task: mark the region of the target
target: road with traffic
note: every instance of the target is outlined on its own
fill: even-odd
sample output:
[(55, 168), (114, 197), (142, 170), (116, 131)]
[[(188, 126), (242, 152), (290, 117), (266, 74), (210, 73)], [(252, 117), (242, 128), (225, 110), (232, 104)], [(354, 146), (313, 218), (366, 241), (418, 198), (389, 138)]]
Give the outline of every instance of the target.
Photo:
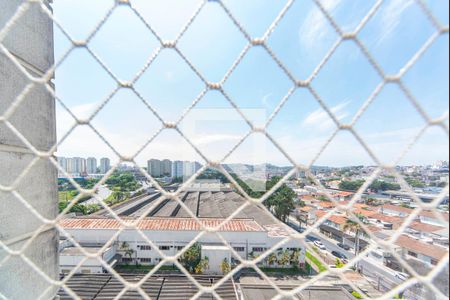
[[(404, 282), (395, 276), (397, 272), (367, 257), (363, 257), (358, 263), (359, 268), (363, 269), (363, 273), (367, 271), (374, 276), (383, 278), (388, 281), (392, 282), (394, 285), (398, 285)], [(307, 235), (307, 240), (312, 243), (317, 240), (321, 242), (325, 247), (327, 252), (331, 255), (331, 252), (335, 251), (344, 254), (349, 260), (355, 258), (355, 253), (352, 251), (348, 251), (338, 246), (338, 242), (324, 235), (317, 230)], [(304, 229), (300, 228), (297, 221), (291, 217), (289, 220), (289, 225), (293, 228), (300, 232), (304, 231)]]

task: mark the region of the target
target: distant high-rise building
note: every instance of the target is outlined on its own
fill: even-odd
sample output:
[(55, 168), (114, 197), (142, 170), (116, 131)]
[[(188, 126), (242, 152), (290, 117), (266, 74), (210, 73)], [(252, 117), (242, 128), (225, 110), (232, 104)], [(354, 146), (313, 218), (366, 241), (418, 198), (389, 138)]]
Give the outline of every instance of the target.
[(180, 161), (174, 161), (172, 164), (172, 177), (176, 178), (180, 178), (184, 176), (184, 171), (183, 173), (184, 166), (184, 162)]
[(183, 162), (183, 176), (187, 178), (191, 177), (195, 172), (194, 171), (194, 163), (188, 161), (184, 161), (186, 162)]
[(168, 176), (172, 176), (172, 162), (170, 160), (166, 159), (162, 161), (162, 171), (163, 175)]
[(199, 162), (195, 162), (193, 163), (194, 167), (193, 165), (194, 171), (194, 173), (198, 172), (202, 167), (202, 166)]
[(57, 159), (58, 163), (63, 170), (67, 172), (68, 172), (68, 159), (64, 157), (58, 157)]
[(162, 162), (160, 160), (154, 159), (152, 159), (148, 161), (148, 173), (153, 177), (158, 178), (162, 176), (163, 174)]
[(91, 157), (87, 159), (86, 173), (87, 172), (89, 174), (96, 174), (97, 172), (97, 159), (92, 157)]
[(77, 157), (73, 157), (75, 158), (72, 158), (72, 168), (71, 173), (78, 174), (86, 173), (86, 159)]
[(102, 158), (100, 161), (100, 173), (103, 174), (107, 173), (111, 168), (110, 158)]

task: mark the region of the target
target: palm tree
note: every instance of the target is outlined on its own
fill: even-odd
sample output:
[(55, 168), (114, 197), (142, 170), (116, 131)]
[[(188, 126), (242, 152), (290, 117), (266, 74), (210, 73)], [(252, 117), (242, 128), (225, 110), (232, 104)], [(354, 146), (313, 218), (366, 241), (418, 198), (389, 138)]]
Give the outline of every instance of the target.
[(280, 256), (278, 262), (279, 265), (284, 267), (285, 266), (289, 265), (291, 257), (289, 252), (286, 248), (286, 250), (282, 251)]
[(358, 255), (359, 247), (359, 237), (361, 229), (361, 228), (360, 224), (350, 219), (348, 219), (345, 224), (343, 229), (345, 230), (343, 231), (348, 231), (355, 232), (355, 253), (356, 257)]
[(299, 264), (300, 252), (297, 248), (296, 250), (293, 250), (291, 254), (290, 263), (292, 265), (295, 267), (298, 267)]
[(131, 261), (134, 253), (134, 250), (130, 248), (129, 244), (127, 242), (123, 242), (121, 245), (121, 250), (125, 251), (124, 252), (124, 256), (128, 256), (130, 259)]
[(275, 253), (271, 253), (268, 258), (268, 262), (269, 266), (271, 266), (277, 263), (277, 255)]
[(222, 274), (227, 274), (231, 271), (231, 267), (229, 263), (227, 258), (225, 258), (222, 262), (220, 267), (222, 272), (224, 273)]

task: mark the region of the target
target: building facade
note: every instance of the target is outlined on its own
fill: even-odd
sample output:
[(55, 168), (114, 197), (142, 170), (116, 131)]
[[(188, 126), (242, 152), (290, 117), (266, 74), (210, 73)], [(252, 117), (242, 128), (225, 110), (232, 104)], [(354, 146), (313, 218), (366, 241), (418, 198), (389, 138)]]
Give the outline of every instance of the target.
[(89, 174), (96, 174), (97, 172), (97, 159), (92, 157), (87, 159), (87, 163), (86, 172)]
[(166, 159), (162, 161), (162, 172), (164, 176), (172, 177), (172, 161)]
[(159, 178), (163, 176), (163, 165), (161, 161), (156, 159), (152, 159), (148, 161), (148, 172), (151, 176), (155, 178)]
[(110, 158), (102, 158), (100, 161), (100, 173), (103, 174), (107, 173), (111, 168)]
[[(146, 218), (139, 223), (138, 228), (153, 245), (149, 244), (136, 230), (123, 230), (110, 246), (116, 249), (121, 258), (121, 263), (125, 264), (136, 263), (144, 265), (157, 265), (163, 258), (160, 252), (167, 256), (174, 256), (200, 234), (202, 228), (195, 220), (183, 218)], [(220, 230), (220, 234), (229, 244), (241, 259), (251, 259), (255, 258), (281, 241), (288, 235), (288, 229), (275, 224), (270, 226), (262, 226), (252, 219), (233, 219), (224, 225)], [(105, 218), (103, 219), (65, 219), (60, 222), (63, 227), (80, 245), (97, 245), (101, 247), (113, 237), (120, 227), (119, 221), (112, 219)], [(229, 258), (231, 264), (239, 262), (239, 258), (234, 255), (229, 248), (222, 248), (225, 246), (216, 234), (206, 233), (199, 240), (202, 250), (202, 257), (213, 247), (221, 247), (220, 254), (225, 258)], [(306, 247), (300, 241), (291, 240), (277, 250), (280, 254), (284, 251), (298, 251), (298, 265), (304, 264)], [(209, 219), (200, 219), (204, 226), (214, 227), (219, 225), (225, 220), (221, 219), (207, 218)], [(218, 270), (218, 266), (210, 266), (212, 270)], [(66, 264), (64, 268), (69, 271), (71, 267)], [(263, 262), (263, 266), (269, 262)], [(114, 256), (110, 253), (109, 257)]]

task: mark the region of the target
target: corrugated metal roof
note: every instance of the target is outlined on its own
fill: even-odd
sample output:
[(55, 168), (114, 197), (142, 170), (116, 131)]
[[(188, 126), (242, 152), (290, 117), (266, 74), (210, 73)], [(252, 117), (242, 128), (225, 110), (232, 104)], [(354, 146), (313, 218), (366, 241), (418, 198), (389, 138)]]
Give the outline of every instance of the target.
[[(203, 229), (201, 227), (196, 220), (187, 218), (147, 218), (142, 220), (137, 224), (137, 228), (141, 230), (164, 231), (199, 231)], [(66, 229), (120, 229), (122, 226), (118, 220), (110, 218), (94, 218), (90, 219), (86, 218), (81, 218), (77, 219), (65, 219), (61, 220), (60, 225)], [(233, 219), (221, 227), (219, 231), (226, 232), (255, 232), (266, 231), (258, 223), (250, 219)], [(208, 228), (214, 228), (219, 226), (225, 219), (199, 219), (202, 225)], [(130, 225), (133, 225), (134, 220), (125, 220), (123, 221)]]

